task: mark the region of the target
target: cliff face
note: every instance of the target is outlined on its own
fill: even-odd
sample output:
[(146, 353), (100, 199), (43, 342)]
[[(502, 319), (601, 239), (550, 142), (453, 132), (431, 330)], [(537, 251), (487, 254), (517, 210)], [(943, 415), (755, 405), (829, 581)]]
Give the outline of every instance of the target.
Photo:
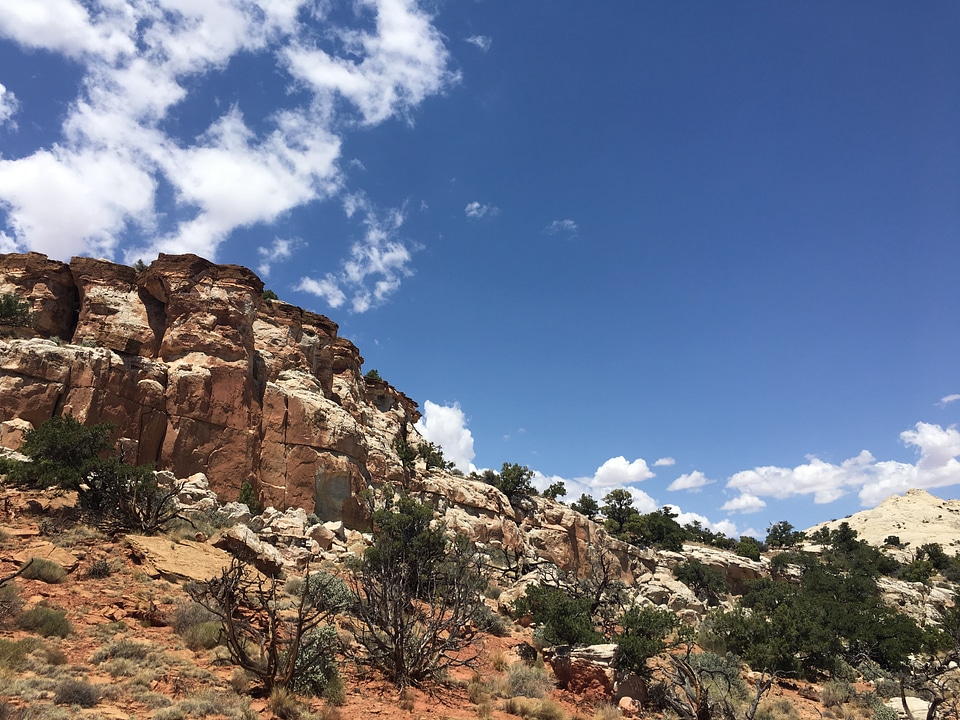
[(70, 413), (87, 424), (113, 422), (128, 460), (173, 471), (179, 478), (203, 471), (220, 497), (234, 499), (243, 480), (254, 482), (268, 505), (303, 507), (324, 517), (358, 524), (362, 517), (355, 493), (373, 483), (402, 480), (403, 470), (391, 445), (398, 434), (416, 444), (417, 404), (384, 382), (365, 380), (360, 373), (362, 358), (353, 343), (337, 336), (338, 326), (329, 319), (279, 301), (264, 301), (262, 280), (245, 267), (214, 264), (193, 255), (161, 256), (144, 271), (100, 260), (77, 258), (66, 264), (34, 253), (0, 255), (0, 294), (12, 293), (29, 302), (35, 318), (32, 332), (9, 332), (0, 341), (0, 422), (23, 418), (35, 426), (55, 415)]

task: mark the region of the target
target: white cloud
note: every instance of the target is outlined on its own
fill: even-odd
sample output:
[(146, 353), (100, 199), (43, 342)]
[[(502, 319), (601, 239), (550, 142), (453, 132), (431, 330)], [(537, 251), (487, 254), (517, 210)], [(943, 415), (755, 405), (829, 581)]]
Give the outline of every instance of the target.
[(19, 103), (13, 92), (8, 90), (3, 84), (0, 84), (0, 128), (7, 123), (11, 128), (16, 129), (17, 125), (13, 118), (19, 108)]
[(477, 201), (474, 201), (467, 204), (465, 208), (465, 213), (468, 218), (474, 219), (478, 219), (486, 217), (494, 217), (499, 214), (499, 209), (495, 206), (482, 204)]
[(349, 256), (336, 273), (329, 273), (322, 279), (302, 278), (295, 289), (312, 293), (324, 298), (333, 307), (340, 307), (349, 296), (351, 311), (361, 313), (382, 304), (399, 288), (402, 278), (412, 274), (410, 263), (413, 250), (397, 237), (405, 219), (404, 210), (396, 208), (380, 213), (364, 195), (350, 195), (345, 200), (345, 210), (349, 218), (362, 211), (365, 230), (362, 238), (354, 243)]
[[(0, 4), (0, 34), (27, 48), (46, 50), (73, 59), (83, 70), (82, 88), (64, 116), (61, 138), (52, 146), (0, 162), (0, 229), (20, 249), (38, 250), (63, 260), (75, 254), (135, 258), (158, 252), (195, 252), (215, 260), (218, 249), (235, 229), (274, 221), (292, 209), (329, 199), (343, 191), (344, 177), (339, 166), (343, 134), (360, 124), (372, 125), (399, 115), (407, 120), (420, 102), (458, 81), (439, 31), (414, 0), (356, 0), (356, 26), (337, 25), (327, 14), (329, 4), (297, 0), (170, 0), (166, 2), (103, 0), (36, 0)], [(248, 121), (235, 105), (207, 118), (206, 130), (194, 139), (169, 134), (206, 74), (222, 71), (241, 52), (271, 63), (290, 91), (288, 104)], [(409, 249), (374, 229), (367, 213), (362, 216), (367, 233), (351, 250), (339, 271), (305, 286), (320, 286), (332, 305), (342, 292), (357, 311), (386, 299), (408, 272)], [(176, 204), (173, 211), (156, 212), (158, 186), (169, 184)], [(0, 92), (0, 122), (9, 121), (16, 106), (11, 93)]]
[(711, 521), (706, 517), (697, 513), (689, 512), (682, 512), (679, 506), (673, 505), (669, 505), (677, 513), (676, 522), (682, 526), (685, 526), (697, 521), (704, 527), (714, 532), (723, 533), (725, 536), (733, 538), (737, 537), (737, 527), (735, 523), (727, 519), (716, 522)]
[(606, 460), (596, 471), (590, 483), (591, 487), (598, 488), (607, 488), (623, 486), (644, 481), (655, 476), (646, 463), (641, 457), (629, 463), (623, 455)]
[(660, 458), (654, 462), (654, 467), (671, 466), (675, 465), (676, 461), (673, 457), (664, 457)]
[(815, 503), (828, 503), (852, 491), (858, 491), (861, 504), (872, 507), (892, 495), (902, 493), (911, 488), (929, 489), (960, 484), (960, 434), (954, 426), (947, 427), (920, 422), (912, 429), (901, 432), (900, 439), (906, 446), (916, 448), (920, 456), (916, 464), (888, 461), (878, 461), (867, 450), (837, 465), (813, 457), (805, 464), (792, 468), (769, 466), (736, 473), (727, 481), (727, 488), (739, 490), (750, 498), (772, 497), (781, 499), (801, 495), (813, 495)]
[(451, 406), (443, 406), (427, 400), (424, 404), (424, 414), (416, 425), (416, 429), (425, 439), (438, 445), (443, 449), (445, 459), (454, 463), (457, 468), (464, 472), (470, 472), (476, 469), (471, 463), (475, 456), (472, 434), (466, 426), (466, 418), (459, 404), (455, 403)]
[(947, 405), (960, 400), (960, 394), (951, 394), (942, 398), (936, 405), (943, 407), (947, 406)]
[(667, 491), (691, 490), (695, 491), (700, 489), (707, 485), (711, 484), (715, 481), (710, 480), (700, 471), (695, 471), (691, 473), (681, 475), (667, 487)]
[(491, 37), (482, 35), (476, 35), (465, 38), (465, 41), (475, 46), (485, 53), (489, 51), (493, 41)]
[(272, 265), (290, 258), (295, 250), (302, 244), (302, 241), (296, 238), (292, 239), (287, 239), (276, 237), (271, 245), (268, 247), (261, 246), (257, 248), (258, 255), (261, 259), (257, 267), (258, 273), (264, 278), (269, 277)]
[(760, 498), (748, 493), (743, 493), (738, 497), (726, 502), (721, 506), (721, 510), (728, 512), (735, 512), (748, 513), (757, 512), (766, 507), (766, 503)]
[(549, 235), (563, 234), (569, 236), (575, 236), (579, 229), (578, 224), (574, 221), (570, 219), (565, 219), (561, 220), (554, 220), (543, 230)]

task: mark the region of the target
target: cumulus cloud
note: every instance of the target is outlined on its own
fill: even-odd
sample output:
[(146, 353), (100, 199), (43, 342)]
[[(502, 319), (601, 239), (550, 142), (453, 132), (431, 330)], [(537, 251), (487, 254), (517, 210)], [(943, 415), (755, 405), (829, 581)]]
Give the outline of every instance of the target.
[(473, 45), (485, 53), (489, 51), (493, 41), (491, 37), (482, 35), (476, 35), (465, 38), (465, 41)]
[[(748, 507), (761, 497), (785, 498), (812, 494), (815, 503), (831, 502), (852, 491), (857, 491), (863, 506), (873, 506), (892, 495), (902, 493), (911, 488), (929, 489), (960, 484), (960, 435), (955, 426), (944, 428), (938, 425), (921, 422), (901, 433), (900, 440), (908, 447), (915, 447), (920, 457), (915, 464), (892, 461), (878, 461), (867, 450), (838, 464), (829, 463), (812, 456), (806, 463), (793, 468), (766, 466), (736, 473), (727, 481), (727, 488), (741, 491), (751, 501), (730, 501)], [(730, 507), (741, 511), (740, 506)]]
[(950, 404), (959, 400), (960, 400), (960, 394), (951, 394), (941, 398), (942, 399), (936, 404), (941, 407), (945, 407)]
[(401, 208), (392, 208), (382, 213), (363, 194), (354, 194), (345, 198), (344, 207), (349, 218), (361, 213), (365, 230), (362, 238), (352, 245), (349, 257), (344, 260), (339, 270), (327, 274), (322, 278), (303, 277), (294, 288), (320, 296), (336, 309), (349, 299), (352, 312), (362, 313), (385, 302), (399, 287), (403, 278), (412, 274), (411, 263), (413, 249), (399, 238), (399, 231), (405, 220), (405, 211)]
[(458, 469), (466, 473), (477, 469), (471, 464), (475, 455), (472, 434), (466, 426), (466, 418), (459, 404), (455, 403), (451, 406), (444, 406), (427, 400), (424, 404), (424, 414), (416, 425), (416, 429), (425, 439), (438, 445), (442, 448), (446, 460), (453, 462)]
[(668, 491), (675, 491), (684, 490), (697, 491), (705, 486), (713, 483), (715, 481), (709, 480), (701, 471), (695, 471), (691, 473), (681, 475), (670, 484), (667, 488)]
[(738, 497), (728, 501), (721, 506), (721, 510), (728, 512), (750, 513), (759, 511), (766, 507), (766, 503), (760, 498), (748, 493), (743, 493)]
[(13, 92), (8, 90), (3, 84), (0, 84), (0, 128), (4, 125), (8, 125), (16, 130), (16, 123), (13, 118), (19, 108), (19, 103)]
[[(344, 177), (339, 165), (343, 134), (358, 125), (373, 125), (398, 116), (407, 120), (422, 101), (458, 81), (440, 34), (415, 0), (356, 0), (355, 26), (340, 25), (330, 15), (330, 4), (298, 0), (209, 0), (166, 7), (161, 3), (106, 0), (37, 0), (0, 5), (0, 34), (27, 48), (58, 53), (77, 62), (84, 72), (80, 91), (66, 112), (58, 141), (24, 156), (0, 159), (0, 231), (20, 249), (38, 250), (62, 259), (77, 254), (134, 258), (158, 252), (194, 252), (215, 259), (220, 245), (238, 228), (273, 222), (295, 208), (327, 200), (343, 191)], [(268, 115), (246, 118), (236, 105), (208, 118), (205, 132), (191, 138), (171, 135), (194, 93), (202, 92), (202, 78), (225, 69), (232, 58), (242, 54), (270, 64), (289, 90), (286, 106), (271, 108)], [(327, 287), (323, 294), (336, 302), (341, 292), (358, 311), (389, 295), (404, 274), (410, 253), (372, 230), (366, 214), (367, 236), (352, 248), (340, 271), (311, 284)], [(6, 90), (0, 94), (0, 122), (9, 121), (17, 105)], [(158, 187), (170, 187), (176, 206), (158, 213)]]
[(676, 465), (676, 460), (672, 457), (664, 457), (660, 458), (654, 462), (654, 467), (671, 466)]
[(475, 219), (480, 219), (486, 217), (494, 217), (499, 214), (499, 209), (495, 206), (482, 204), (476, 200), (467, 204), (465, 208), (465, 213), (468, 218)]
[(545, 227), (544, 232), (550, 236), (561, 234), (569, 236), (575, 236), (579, 229), (578, 225), (573, 219), (564, 219), (562, 220), (555, 220)]

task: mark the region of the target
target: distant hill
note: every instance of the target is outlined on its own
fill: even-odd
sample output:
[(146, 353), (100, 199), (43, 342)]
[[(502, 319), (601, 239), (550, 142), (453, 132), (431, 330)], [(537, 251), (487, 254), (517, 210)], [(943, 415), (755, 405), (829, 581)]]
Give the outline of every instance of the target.
[(845, 520), (857, 532), (859, 537), (872, 545), (881, 546), (887, 537), (893, 535), (899, 537), (901, 543), (909, 543), (908, 550), (926, 543), (939, 543), (948, 554), (960, 553), (960, 500), (944, 500), (920, 489), (911, 489), (901, 496), (892, 496), (874, 508), (862, 511), (842, 519), (821, 523), (807, 530), (808, 535), (823, 527), (835, 529)]

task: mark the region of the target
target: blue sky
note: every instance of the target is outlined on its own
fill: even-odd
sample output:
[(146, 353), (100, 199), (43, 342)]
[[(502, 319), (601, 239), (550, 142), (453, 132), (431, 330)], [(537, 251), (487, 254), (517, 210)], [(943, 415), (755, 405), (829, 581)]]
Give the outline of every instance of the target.
[(356, 0), (36, 0), (0, 5), (0, 250), (149, 261), (159, 252), (188, 252), (253, 267), (282, 299), (330, 315), (383, 377), (422, 404), (424, 432), (464, 468), (516, 462), (537, 470), (540, 484), (565, 479), (571, 498), (627, 485), (644, 511), (669, 503), (728, 533), (765, 534), (766, 525), (785, 518), (799, 527), (845, 515), (916, 485), (947, 497), (960, 497), (960, 331), (960, 6), (953, 2), (714, 3)]

